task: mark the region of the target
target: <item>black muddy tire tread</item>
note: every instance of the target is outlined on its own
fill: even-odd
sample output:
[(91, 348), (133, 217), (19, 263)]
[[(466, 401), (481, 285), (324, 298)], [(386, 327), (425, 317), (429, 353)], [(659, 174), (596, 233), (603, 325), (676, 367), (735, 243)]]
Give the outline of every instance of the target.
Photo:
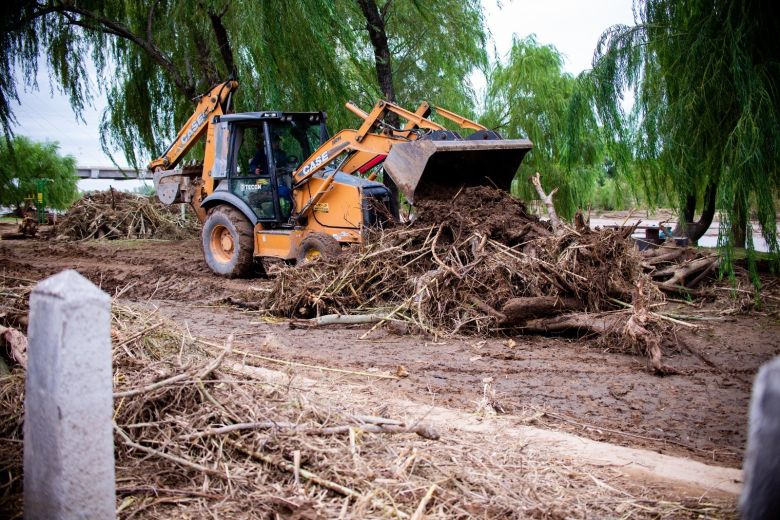
[(306, 253), (312, 248), (319, 250), (323, 260), (328, 261), (332, 260), (340, 256), (342, 251), (341, 246), (338, 241), (329, 235), (322, 233), (312, 233), (305, 237), (302, 241), (298, 252), (296, 256), (296, 261), (300, 264), (306, 263)]
[[(254, 249), (254, 229), (248, 219), (238, 210), (225, 204), (214, 207), (209, 210), (201, 232), (201, 246), (206, 262), (215, 274), (228, 278), (248, 277), (253, 271)], [(237, 258), (232, 264), (232, 268), (223, 272), (214, 267), (222, 264), (212, 257), (208, 238), (211, 230), (210, 222), (212, 218), (219, 218), (215, 215), (221, 215), (226, 221), (216, 223), (232, 225), (231, 233), (238, 245)]]

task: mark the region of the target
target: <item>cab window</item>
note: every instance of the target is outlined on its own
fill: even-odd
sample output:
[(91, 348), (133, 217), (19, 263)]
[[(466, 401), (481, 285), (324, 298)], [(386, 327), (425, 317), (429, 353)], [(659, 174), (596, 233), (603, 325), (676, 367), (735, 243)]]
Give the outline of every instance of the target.
[(265, 134), (263, 126), (236, 126), (235, 131), (235, 138), (234, 147), (236, 159), (233, 165), (233, 173), (229, 181), (230, 191), (244, 201), (260, 220), (275, 220), (276, 218), (273, 200), (274, 196), (271, 181), (266, 152)]
[(236, 130), (236, 139), (235, 148), (238, 152), (238, 157), (235, 166), (235, 177), (241, 177), (268, 174), (267, 169), (267, 162), (265, 150), (265, 140), (263, 128), (252, 126), (250, 127), (238, 127)]

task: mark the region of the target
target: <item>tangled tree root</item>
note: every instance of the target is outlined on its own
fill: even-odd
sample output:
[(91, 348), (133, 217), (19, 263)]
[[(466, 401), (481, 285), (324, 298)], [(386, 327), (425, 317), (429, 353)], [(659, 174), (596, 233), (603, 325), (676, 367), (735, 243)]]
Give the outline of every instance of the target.
[[(494, 188), (477, 187), (463, 189), (454, 200), (427, 200), (420, 203), (414, 224), (373, 233), (362, 248), (356, 248), (331, 265), (323, 262), (281, 271), (260, 305), (276, 315), (301, 320), (332, 314), (341, 315), (367, 314), (384, 316), (373, 328), (386, 321), (406, 321), (419, 330), (432, 335), (456, 334), (525, 333), (599, 335), (625, 350), (648, 354), (654, 369), (660, 371), (660, 346), (648, 344), (647, 338), (654, 338), (668, 326), (654, 314), (642, 314), (641, 310), (665, 297), (645, 272), (642, 258), (629, 236), (633, 229), (575, 230), (559, 223), (557, 231), (527, 212), (523, 203)], [(637, 286), (642, 287), (642, 306), (637, 306)]]

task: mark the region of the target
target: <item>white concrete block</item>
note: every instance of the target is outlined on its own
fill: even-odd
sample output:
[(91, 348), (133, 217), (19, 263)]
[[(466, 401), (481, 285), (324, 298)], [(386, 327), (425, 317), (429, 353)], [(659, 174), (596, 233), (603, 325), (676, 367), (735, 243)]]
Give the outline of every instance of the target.
[(110, 326), (110, 297), (74, 270), (66, 270), (37, 284), (30, 297), (29, 355), (26, 385), (24, 434), (24, 516), (28, 519), (100, 519), (115, 518), (115, 483), (112, 418), (113, 407)]

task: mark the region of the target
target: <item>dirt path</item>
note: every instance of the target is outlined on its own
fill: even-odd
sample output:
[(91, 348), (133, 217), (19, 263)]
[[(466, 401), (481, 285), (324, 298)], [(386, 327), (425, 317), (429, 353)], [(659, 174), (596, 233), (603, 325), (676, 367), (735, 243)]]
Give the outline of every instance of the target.
[(238, 333), (237, 341), (244, 349), (275, 357), (354, 370), (393, 372), (402, 364), (410, 376), (400, 380), (377, 380), (371, 384), (377, 393), (476, 413), (487, 383), (492, 403), (497, 412), (522, 417), (527, 423), (629, 446), (648, 448), (666, 454), (687, 456), (706, 463), (740, 467), (743, 451), (751, 379), (761, 363), (780, 353), (780, 325), (772, 315), (734, 316), (694, 331), (679, 330), (676, 345), (666, 345), (665, 362), (680, 373), (661, 378), (646, 371), (643, 358), (600, 351), (593, 342), (561, 338), (513, 337), (514, 346), (508, 346), (507, 338), (448, 338), (436, 343), (427, 338), (378, 330), (366, 340), (359, 339), (367, 327), (331, 329), (290, 329), (286, 323), (267, 323), (259, 314), (209, 304), (220, 298), (253, 290), (268, 290), (267, 280), (226, 280), (213, 276), (202, 261), (196, 241), (165, 242), (161, 241), (58, 243), (37, 241), (0, 241), (0, 274), (36, 280), (66, 268), (75, 268), (111, 294), (119, 294), (122, 299), (158, 306), (162, 312), (195, 334), (221, 341), (230, 333)]
[[(706, 464), (683, 457), (668, 456), (649, 450), (617, 446), (613, 444), (590, 440), (577, 435), (527, 425), (520, 417), (509, 415), (478, 415), (455, 409), (429, 405), (414, 401), (385, 396), (381, 402), (364, 396), (372, 394), (370, 383), (357, 384), (353, 381), (350, 387), (362, 396), (362, 406), (381, 407), (392, 416), (401, 418), (408, 423), (419, 421), (445, 437), (444, 442), (450, 442), (454, 435), (472, 434), (491, 441), (497, 446), (522, 445), (525, 452), (534, 451), (573, 467), (607, 468), (633, 482), (640, 481), (655, 487), (662, 486), (667, 493), (678, 493), (733, 499), (741, 493), (743, 479), (742, 470)], [(282, 386), (293, 385), (300, 390), (314, 391), (320, 397), (335, 403), (344, 397), (343, 388), (349, 383), (330, 376), (328, 372), (312, 374), (314, 378), (298, 375), (299, 368), (284, 372), (233, 362), (225, 362), (222, 366), (225, 370)]]
[[(229, 309), (196, 309), (180, 302), (157, 302), (163, 313), (180, 323), (186, 323), (193, 334), (222, 340), (230, 333), (243, 334), (237, 339), (245, 349), (273, 357), (345, 369), (394, 373), (403, 364), (410, 376), (397, 381), (376, 381), (375, 387), (394, 396), (476, 412), (484, 394), (486, 380), (495, 391), (492, 405), (502, 413), (522, 416), (537, 424), (627, 446), (641, 446), (669, 454), (689, 456), (705, 462), (740, 467), (743, 453), (751, 377), (762, 361), (780, 352), (780, 343), (774, 336), (778, 326), (762, 328), (761, 319), (741, 318), (714, 333), (712, 338), (689, 335), (688, 340), (724, 369), (714, 368), (687, 351), (672, 353), (667, 362), (683, 373), (660, 378), (646, 370), (642, 358), (602, 352), (586, 342), (556, 338), (514, 337), (515, 347), (507, 347), (504, 339), (448, 339), (437, 344), (417, 336), (399, 336), (379, 331), (366, 340), (359, 339), (367, 328), (290, 330), (286, 324), (268, 324), (258, 320), (257, 314)], [(760, 336), (739, 346), (732, 344), (733, 337), (743, 337)]]

